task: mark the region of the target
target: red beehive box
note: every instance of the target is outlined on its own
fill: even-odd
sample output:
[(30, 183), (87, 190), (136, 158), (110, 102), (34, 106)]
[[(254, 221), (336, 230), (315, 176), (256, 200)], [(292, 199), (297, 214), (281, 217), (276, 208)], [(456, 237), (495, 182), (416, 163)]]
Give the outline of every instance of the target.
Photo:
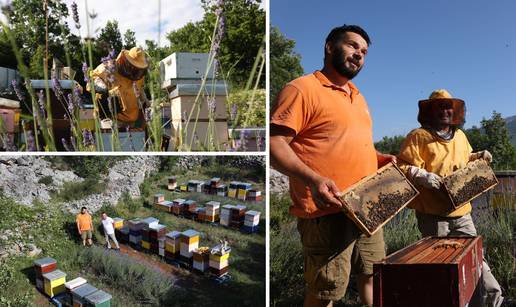
[(405, 306), (432, 307), (437, 306), (460, 307), (467, 306), (479, 281), (483, 261), (481, 237), (465, 237), (427, 237), (407, 247), (388, 256), (379, 263), (375, 263), (373, 267), (374, 273), (374, 307)]

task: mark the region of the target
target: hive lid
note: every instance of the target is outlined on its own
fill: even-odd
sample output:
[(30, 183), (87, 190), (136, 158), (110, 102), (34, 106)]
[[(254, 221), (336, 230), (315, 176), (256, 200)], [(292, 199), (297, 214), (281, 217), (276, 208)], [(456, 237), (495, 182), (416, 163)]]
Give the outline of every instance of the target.
[(122, 218), (116, 217), (112, 219), (114, 220), (112, 221), (117, 222), (122, 222), (125, 220)]
[(245, 214), (247, 217), (247, 215), (252, 216), (256, 216), (261, 214), (261, 212), (253, 210), (249, 210), (251, 211), (247, 211)]
[(231, 209), (235, 207), (236, 206), (228, 204), (223, 206), (222, 207), (222, 208), (229, 209)]
[(220, 202), (214, 201), (210, 201), (205, 204), (207, 206), (220, 206)]
[(194, 230), (190, 229), (188, 230), (183, 232), (182, 235), (190, 238), (193, 237), (200, 235), (198, 234), (200, 233)]
[(150, 229), (154, 231), (159, 231), (163, 229), (166, 229), (166, 226), (161, 224), (156, 224), (158, 225), (153, 225), (149, 226)]
[(65, 277), (66, 277), (66, 273), (60, 270), (55, 270), (53, 271), (48, 273), (42, 274), (43, 278), (50, 280), (54, 280), (59, 279)]
[(153, 217), (150, 217), (146, 218), (141, 221), (142, 223), (147, 225), (150, 226), (150, 225), (159, 223), (159, 220)]
[(50, 257), (46, 257), (33, 261), (34, 265), (40, 267), (49, 265), (57, 263), (56, 260)]
[(238, 205), (234, 206), (234, 209), (243, 210), (247, 209), (246, 208), (246, 206), (244, 205)]
[(164, 197), (164, 194), (160, 193), (156, 194), (155, 193), (154, 197)]
[(81, 298), (85, 298), (84, 297), (97, 291), (98, 289), (88, 283), (85, 284), (80, 286), (72, 290), (71, 291), (72, 294)]
[(167, 232), (166, 237), (174, 239), (180, 236), (181, 234), (181, 232), (177, 231), (172, 231), (168, 233)]
[(184, 203), (188, 205), (195, 204), (195, 201), (193, 200), (186, 200)]
[(183, 203), (187, 200), (183, 199), (179, 199), (181, 198), (173, 200), (173, 202), (178, 203)]
[(82, 285), (87, 283), (87, 280), (81, 277), (78, 277), (65, 283), (65, 288), (69, 289), (73, 289), (78, 287)]
[(171, 201), (165, 201), (167, 200), (160, 202), (159, 205), (166, 206), (170, 206), (174, 203)]
[(112, 296), (108, 293), (102, 290), (99, 290), (95, 292), (86, 296), (85, 299), (88, 302), (92, 304), (100, 304), (108, 301), (112, 299)]

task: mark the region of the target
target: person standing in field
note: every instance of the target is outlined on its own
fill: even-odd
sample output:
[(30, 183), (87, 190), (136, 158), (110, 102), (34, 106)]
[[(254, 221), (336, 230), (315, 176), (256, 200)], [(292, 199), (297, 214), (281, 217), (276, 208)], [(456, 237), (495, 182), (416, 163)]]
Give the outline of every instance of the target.
[(354, 223), (343, 213), (339, 199), (340, 192), (363, 178), (376, 172), (379, 167), (391, 161), (396, 162), (395, 156), (381, 154), (376, 151), (373, 142), (372, 121), (365, 98), (359, 90), (351, 81), (363, 68), (371, 40), (365, 30), (355, 25), (344, 25), (332, 29), (326, 39), (324, 49), (324, 66), (322, 70), (303, 76), (288, 83), (279, 94), (271, 113), (270, 140), (271, 166), (289, 177), (292, 203), (289, 212), (298, 218), (298, 229), (303, 247), (304, 275), (306, 286), (304, 306), (332, 306), (333, 302), (342, 298), (345, 294), (351, 272), (356, 273), (360, 298), (363, 304), (372, 306), (372, 283), (373, 263), (385, 257), (385, 248), (382, 229), (370, 237), (361, 233)]
[(110, 217), (104, 212), (101, 214), (103, 228), (108, 249), (111, 249), (110, 239), (114, 242), (116, 249), (119, 250), (120, 248), (117, 240), (116, 237), (114, 229), (114, 220)]
[(84, 247), (87, 243), (90, 247), (92, 244), (92, 233), (93, 227), (92, 218), (88, 211), (86, 207), (82, 207), (80, 212), (76, 217), (76, 223), (79, 235), (81, 236), (83, 245)]

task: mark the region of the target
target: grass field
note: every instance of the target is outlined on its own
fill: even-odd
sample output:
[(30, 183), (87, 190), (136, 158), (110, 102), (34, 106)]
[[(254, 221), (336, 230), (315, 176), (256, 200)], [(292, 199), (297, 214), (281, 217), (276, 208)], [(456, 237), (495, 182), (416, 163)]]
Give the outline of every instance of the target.
[[(208, 277), (166, 264), (159, 256), (138, 252), (128, 248), (119, 253), (108, 251), (103, 247), (104, 241), (102, 232), (97, 229), (94, 236), (95, 247), (86, 248), (80, 246), (75, 226), (75, 216), (67, 212), (56, 202), (25, 207), (5, 197), (0, 197), (0, 234), (10, 229), (14, 234), (3, 240), (0, 236), (0, 245), (10, 246), (14, 243), (33, 244), (42, 249), (42, 253), (34, 258), (23, 255), (0, 259), (0, 306), (47, 306), (49, 301), (35, 289), (32, 261), (47, 255), (58, 260), (58, 268), (67, 273), (67, 280), (82, 276), (95, 286), (112, 294), (114, 306), (166, 305), (171, 306), (195, 305), (210, 306), (232, 305), (245, 306), (263, 306), (265, 299), (265, 229), (261, 226), (259, 232), (251, 235), (242, 233), (237, 230), (201, 223), (156, 210), (151, 205), (154, 193), (164, 192), (168, 200), (179, 198), (194, 199), (200, 204), (213, 199), (225, 204), (241, 203), (263, 213), (260, 225), (264, 225), (264, 202), (252, 203), (196, 193), (180, 193), (166, 191), (166, 177), (177, 174), (179, 182), (191, 179), (206, 179), (214, 177), (213, 173), (225, 170), (219, 166), (210, 166), (180, 173), (162, 172), (152, 175), (141, 185), (142, 197), (138, 199), (123, 198), (116, 207), (102, 207), (110, 216), (127, 218), (156, 216), (170, 230), (194, 229), (200, 232), (200, 246), (215, 246), (221, 238), (227, 240), (232, 249), (230, 260), (230, 274), (233, 278), (220, 286)], [(224, 177), (255, 183), (256, 187), (263, 190), (263, 178), (250, 171), (238, 169), (225, 169), (234, 175)], [(95, 227), (100, 226), (100, 211), (93, 215)]]

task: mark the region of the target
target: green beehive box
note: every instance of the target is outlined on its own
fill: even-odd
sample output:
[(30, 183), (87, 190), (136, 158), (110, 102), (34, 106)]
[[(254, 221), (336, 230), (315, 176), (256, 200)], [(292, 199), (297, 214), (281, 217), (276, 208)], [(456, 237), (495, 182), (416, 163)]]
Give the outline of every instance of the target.
[(102, 290), (99, 290), (85, 297), (85, 299), (88, 304), (88, 306), (101, 307), (110, 307), (110, 304), (112, 297), (110, 294)]

